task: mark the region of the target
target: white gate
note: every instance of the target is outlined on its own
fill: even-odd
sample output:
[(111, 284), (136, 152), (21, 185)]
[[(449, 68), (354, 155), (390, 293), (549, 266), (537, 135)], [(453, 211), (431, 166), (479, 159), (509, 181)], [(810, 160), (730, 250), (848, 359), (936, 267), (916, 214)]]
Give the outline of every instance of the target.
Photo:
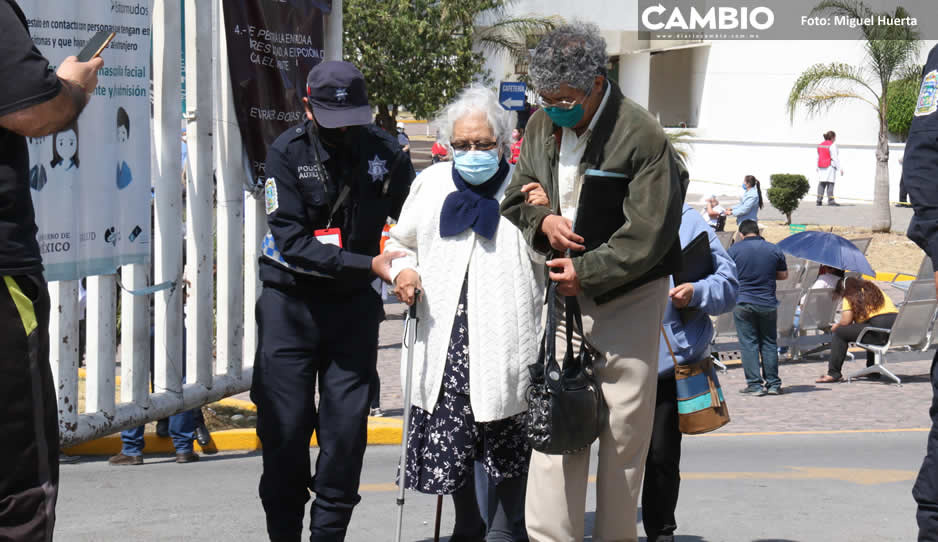
[[(122, 266), (120, 283), (130, 291), (170, 282), (173, 286), (150, 295), (134, 295), (121, 289), (120, 400), (116, 396), (118, 282), (116, 275), (88, 277), (85, 406), (79, 413), (79, 308), (77, 280), (51, 283), (50, 358), (56, 385), (61, 445), (67, 447), (157, 419), (248, 390), (257, 340), (253, 311), (260, 287), (256, 267), (258, 246), (266, 228), (263, 202), (246, 193), (242, 145), (235, 114), (228, 67), (221, 0), (185, 0), (187, 111), (182, 112), (181, 79), (181, 13), (179, 0), (152, 0), (153, 70), (152, 173), (155, 192), (152, 276), (148, 265)], [(326, 49), (330, 57), (341, 58), (341, 0), (335, 0), (326, 33)], [(180, 144), (180, 119), (186, 119), (188, 151), (184, 206)], [(153, 391), (149, 385), (151, 328), (155, 345)], [(188, 383), (181, 383), (184, 368)]]

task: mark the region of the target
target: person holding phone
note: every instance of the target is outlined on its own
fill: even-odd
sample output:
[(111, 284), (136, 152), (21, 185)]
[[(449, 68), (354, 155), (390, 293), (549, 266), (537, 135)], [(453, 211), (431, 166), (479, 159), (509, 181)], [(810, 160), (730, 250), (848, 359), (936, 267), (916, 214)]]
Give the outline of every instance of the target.
[(49, 65), (30, 37), (24, 13), (14, 0), (0, 0), (0, 79), (8, 82), (0, 87), (0, 285), (0, 384), (4, 405), (0, 412), (0, 524), (0, 540), (52, 540), (58, 484), (58, 433), (57, 404), (49, 358), (49, 299), (46, 287), (29, 184), (27, 137), (43, 137), (60, 131), (74, 124), (97, 86), (97, 71), (104, 65), (100, 57), (81, 63), (74, 57), (65, 58), (55, 73), (49, 70)]

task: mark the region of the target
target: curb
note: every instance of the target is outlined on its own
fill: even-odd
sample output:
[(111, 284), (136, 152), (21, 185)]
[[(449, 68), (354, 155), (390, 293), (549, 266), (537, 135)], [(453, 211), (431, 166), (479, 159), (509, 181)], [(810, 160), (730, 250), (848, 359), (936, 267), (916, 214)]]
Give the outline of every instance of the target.
[[(254, 428), (217, 431), (212, 433), (212, 444), (208, 447), (210, 451), (257, 451), (263, 448)], [(397, 418), (369, 418), (367, 444), (372, 445), (400, 445), (403, 431), (403, 421)], [(114, 455), (121, 451), (121, 441), (118, 433), (106, 437), (77, 445), (63, 450), (64, 454), (71, 456), (103, 456)], [(171, 439), (158, 436), (154, 433), (147, 433), (144, 438), (146, 454), (175, 452)], [(219, 402), (234, 406), (241, 406), (230, 403), (248, 404), (252, 407), (247, 410), (256, 410), (253, 404), (235, 399), (226, 399)], [(318, 446), (315, 433), (310, 442), (310, 447)], [(203, 448), (195, 441), (194, 446), (196, 452), (204, 452)]]

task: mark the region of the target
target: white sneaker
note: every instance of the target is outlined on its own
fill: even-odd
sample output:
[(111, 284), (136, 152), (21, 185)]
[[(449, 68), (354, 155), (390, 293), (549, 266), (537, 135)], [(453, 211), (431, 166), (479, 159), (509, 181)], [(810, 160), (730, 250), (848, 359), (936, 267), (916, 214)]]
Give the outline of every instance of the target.
[(370, 416), (373, 417), (384, 417), (385, 415), (384, 411), (379, 407), (375, 407), (377, 408), (372, 408), (370, 411)]

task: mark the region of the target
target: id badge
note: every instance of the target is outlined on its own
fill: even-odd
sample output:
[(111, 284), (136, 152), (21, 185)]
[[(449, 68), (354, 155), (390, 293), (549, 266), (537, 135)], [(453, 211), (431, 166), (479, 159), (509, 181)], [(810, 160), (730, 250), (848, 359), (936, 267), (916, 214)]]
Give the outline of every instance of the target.
[(342, 243), (341, 230), (340, 228), (331, 228), (327, 229), (314, 230), (314, 234), (317, 240), (323, 244), (334, 245), (341, 248), (343, 247)]

